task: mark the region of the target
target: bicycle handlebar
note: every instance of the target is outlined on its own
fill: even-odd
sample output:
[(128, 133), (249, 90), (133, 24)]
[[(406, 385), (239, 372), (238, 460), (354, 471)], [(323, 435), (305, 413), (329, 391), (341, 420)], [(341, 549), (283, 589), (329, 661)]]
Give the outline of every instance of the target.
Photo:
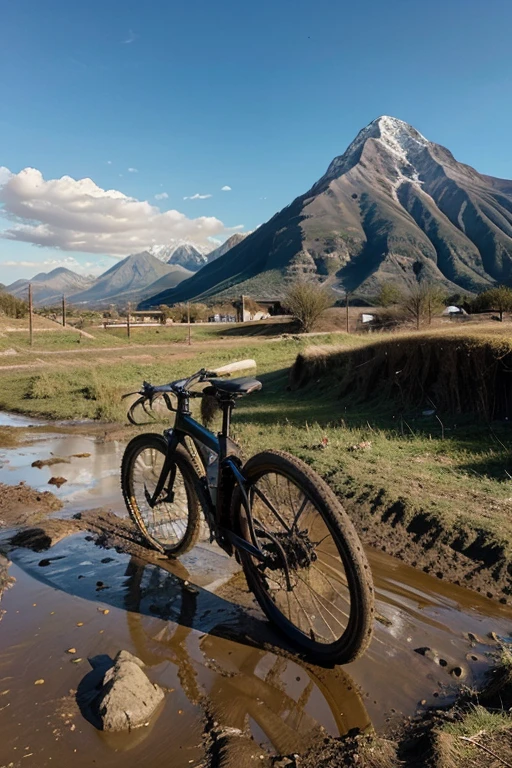
[(125, 394), (122, 399), (136, 394), (140, 396), (131, 406), (127, 415), (129, 421), (133, 424), (137, 424), (133, 415), (135, 409), (139, 404), (150, 417), (151, 415), (144, 406), (148, 400), (152, 410), (155, 399), (162, 396), (169, 410), (176, 410), (172, 405), (169, 395), (200, 397), (203, 393), (190, 391), (190, 386), (197, 381), (204, 382), (217, 377), (228, 377), (234, 372), (257, 366), (253, 359), (246, 359), (222, 366), (214, 371), (209, 371), (203, 368), (186, 379), (182, 379), (163, 385), (154, 385), (144, 380), (141, 390)]

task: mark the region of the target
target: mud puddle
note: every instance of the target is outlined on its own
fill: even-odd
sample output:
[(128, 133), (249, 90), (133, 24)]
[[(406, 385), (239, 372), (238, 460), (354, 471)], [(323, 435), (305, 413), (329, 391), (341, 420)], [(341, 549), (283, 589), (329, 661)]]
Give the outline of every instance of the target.
[[(512, 610), (477, 594), (433, 578), (378, 552), (369, 552), (378, 596), (375, 638), (365, 657), (350, 666), (328, 670), (298, 662), (280, 637), (274, 633), (248, 595), (235, 561), (204, 541), (178, 562), (152, 562), (96, 545), (87, 533), (76, 533), (44, 552), (12, 549), (9, 575), (17, 580), (2, 596), (3, 619), (0, 623), (0, 766), (98, 765), (127, 768), (144, 762), (153, 766), (199, 766), (206, 763), (205, 721), (241, 731), (247, 727), (254, 739), (252, 763), (265, 765), (267, 752), (281, 754), (301, 751), (326, 734), (337, 735), (372, 724), (379, 730), (425, 707), (450, 703), (462, 683), (472, 687), (480, 682), (498, 642), (488, 634), (508, 638), (512, 631)], [(105, 654), (112, 658), (123, 647), (144, 660), (150, 679), (167, 689), (163, 710), (151, 725), (115, 739), (95, 729), (80, 712), (80, 696), (90, 683), (91, 659)], [(79, 500), (62, 497), (67, 511), (104, 502), (99, 488), (104, 481), (118, 508), (122, 508), (108, 473), (119, 463), (123, 445), (96, 442), (74, 436), (50, 435), (43, 440), (0, 452), (10, 463), (9, 472), (21, 472), (32, 464), (26, 448), (38, 448), (38, 458), (46, 458), (56, 439), (61, 457), (79, 453), (75, 440), (87, 440), (91, 457), (80, 459), (84, 470), (99, 476), (82, 488)]]
[[(15, 485), (22, 481), (39, 491), (50, 490), (63, 502), (63, 507), (58, 516), (69, 516), (78, 511), (95, 506), (107, 506), (119, 514), (124, 514), (124, 506), (119, 494), (119, 469), (125, 442), (114, 440), (106, 442), (93, 435), (59, 433), (59, 424), (55, 424), (55, 432), (44, 432), (29, 428), (46, 426), (45, 422), (13, 414), (0, 413), (0, 426), (26, 428), (23, 432), (25, 440), (13, 449), (0, 449), (0, 480), (6, 484)], [(66, 482), (59, 486), (48, 482), (55, 476), (62, 477)], [(39, 467), (32, 466), (35, 461), (47, 462), (63, 458), (62, 462), (50, 463)], [(88, 427), (85, 423), (82, 428), (85, 433)]]

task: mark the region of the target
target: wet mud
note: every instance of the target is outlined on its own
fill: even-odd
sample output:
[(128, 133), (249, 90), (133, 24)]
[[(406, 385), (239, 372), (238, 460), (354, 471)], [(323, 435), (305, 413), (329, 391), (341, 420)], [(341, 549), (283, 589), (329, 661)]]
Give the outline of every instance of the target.
[[(500, 643), (512, 634), (512, 609), (482, 596), (432, 577), (381, 552), (369, 549), (377, 594), (377, 619), (374, 639), (365, 657), (350, 665), (328, 670), (302, 661), (259, 613), (236, 563), (203, 537), (198, 546), (178, 561), (169, 561), (146, 549), (125, 514), (117, 483), (123, 441), (104, 442), (93, 436), (45, 432), (0, 453), (2, 483), (16, 486), (24, 479), (37, 495), (46, 489), (52, 467), (31, 467), (32, 461), (58, 456), (71, 461), (61, 467), (69, 482), (53, 491), (62, 508), (42, 510), (36, 525), (24, 522), (22, 530), (0, 529), (0, 547), (7, 551), (11, 564), (0, 561), (0, 586), (8, 578), (12, 588), (3, 591), (0, 606), (4, 612), (0, 627), (0, 766), (97, 765), (128, 768), (143, 762), (153, 767), (273, 765), (282, 755), (320, 754), (319, 745), (329, 748), (330, 739), (372, 727), (384, 734), (418, 712), (453, 702), (462, 685), (478, 688)], [(143, 660), (148, 677), (166, 692), (161, 712), (149, 725), (125, 734), (104, 734), (87, 718), (84, 704), (97, 682), (98, 659), (113, 659), (124, 648)]]

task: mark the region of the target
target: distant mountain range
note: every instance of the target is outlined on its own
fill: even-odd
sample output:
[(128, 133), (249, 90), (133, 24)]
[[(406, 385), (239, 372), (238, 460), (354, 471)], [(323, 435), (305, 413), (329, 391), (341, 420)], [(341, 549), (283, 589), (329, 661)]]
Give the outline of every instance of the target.
[(35, 305), (52, 304), (60, 301), (63, 295), (71, 295), (88, 289), (94, 282), (94, 278), (80, 275), (64, 267), (59, 267), (48, 273), (39, 273), (30, 280), (22, 279), (16, 281), (10, 285), (6, 286), (5, 290), (18, 298), (26, 300), (28, 296), (28, 284), (32, 283), (33, 300)]
[(181, 266), (193, 272), (196, 272), (209, 263), (218, 258), (243, 240), (248, 235), (236, 233), (222, 244), (213, 250), (208, 246), (202, 246), (188, 241), (180, 240), (167, 245), (153, 246), (147, 250), (150, 253), (166, 263)]
[(141, 253), (131, 255), (116, 264), (100, 276), (87, 290), (75, 293), (69, 298), (70, 302), (76, 305), (85, 304), (91, 305), (129, 302), (137, 302), (145, 297), (161, 290), (172, 288), (192, 275), (192, 272), (179, 265), (172, 265), (164, 263), (146, 251)]
[(142, 306), (245, 293), (258, 298), (281, 296), (292, 278), (303, 276), (325, 284), (341, 295), (348, 291), (370, 299), (387, 280), (406, 287), (421, 279), (435, 282), (450, 292), (477, 292), (497, 283), (512, 284), (512, 182), (480, 174), (469, 166), (457, 162), (449, 150), (429, 141), (410, 125), (393, 117), (384, 116), (375, 120), (362, 130), (343, 155), (334, 159), (321, 179), (306, 192), (226, 253), (207, 264), (187, 281), (142, 302)]
[(208, 263), (208, 255), (212, 250), (211, 246), (203, 246), (183, 240), (178, 240), (166, 245), (159, 245), (153, 246), (148, 249), (149, 253), (165, 263), (181, 266), (190, 271), (195, 272)]
[[(135, 304), (147, 298), (172, 289), (193, 275), (195, 270), (200, 269), (202, 265), (217, 258), (243, 239), (244, 235), (236, 234), (216, 249), (212, 251), (185, 241), (176, 241), (168, 245), (154, 246), (147, 251), (131, 255), (116, 264), (98, 278), (81, 276), (66, 268), (60, 267), (48, 273), (39, 273), (30, 280), (19, 280), (4, 288), (10, 293), (20, 298), (26, 299), (28, 295), (28, 284), (32, 283), (34, 306), (57, 304), (64, 295), (70, 304), (100, 307), (112, 304), (125, 304), (129, 301)], [(185, 267), (187, 262), (193, 270)]]

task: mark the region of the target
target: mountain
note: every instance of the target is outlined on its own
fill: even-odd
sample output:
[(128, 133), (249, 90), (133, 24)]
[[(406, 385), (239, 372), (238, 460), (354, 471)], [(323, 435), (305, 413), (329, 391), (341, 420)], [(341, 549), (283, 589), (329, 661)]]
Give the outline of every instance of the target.
[(203, 267), (208, 261), (207, 256), (213, 248), (210, 246), (204, 246), (184, 240), (175, 240), (166, 245), (157, 245), (151, 246), (148, 250), (149, 253), (155, 256), (160, 260), (170, 264), (181, 266), (190, 271), (197, 271)]
[(222, 256), (234, 247), (240, 243), (247, 237), (249, 233), (235, 233), (217, 248), (214, 250), (208, 253), (207, 259), (208, 263), (213, 261)]
[(393, 117), (382, 116), (362, 130), (343, 155), (334, 159), (323, 176), (313, 186), (240, 243), (173, 290), (154, 297), (144, 303), (171, 303), (199, 297), (251, 294), (256, 298), (277, 297), (283, 293), (291, 278), (305, 276), (331, 286), (335, 292), (356, 291), (358, 295), (370, 298), (383, 282), (391, 281), (404, 286), (423, 279), (435, 282), (450, 292), (476, 292), (498, 283), (512, 284), (512, 182), (484, 175), (456, 160), (448, 149), (429, 141), (410, 125)]
[[(116, 264), (100, 276), (87, 290), (76, 293), (72, 296), (72, 304), (86, 304), (98, 306), (113, 303), (132, 301), (138, 301), (147, 296), (175, 286), (181, 281), (191, 276), (191, 272), (178, 265), (169, 265), (164, 263), (147, 251), (131, 255)], [(148, 288), (155, 283), (155, 289), (148, 292)]]
[(5, 288), (6, 291), (21, 299), (27, 299), (29, 283), (32, 283), (33, 302), (35, 306), (60, 302), (63, 295), (67, 297), (79, 291), (87, 290), (94, 283), (94, 278), (80, 275), (64, 267), (59, 267), (48, 273), (39, 273), (30, 280), (20, 279)]

